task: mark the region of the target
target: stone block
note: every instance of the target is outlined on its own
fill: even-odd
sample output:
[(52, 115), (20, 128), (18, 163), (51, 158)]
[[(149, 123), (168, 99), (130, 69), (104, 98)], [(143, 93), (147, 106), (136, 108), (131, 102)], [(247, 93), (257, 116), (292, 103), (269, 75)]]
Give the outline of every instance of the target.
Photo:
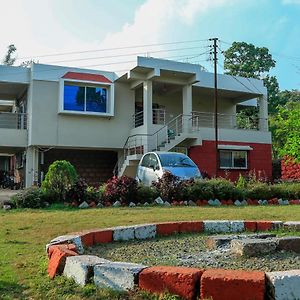
[(271, 230), (273, 229), (273, 225), (272, 221), (257, 221), (257, 231), (266, 231)]
[(51, 245), (64, 244), (73, 244), (77, 247), (76, 248), (78, 254), (83, 254), (84, 252), (84, 250), (81, 239), (79, 235), (62, 235), (64, 236), (59, 236), (51, 240), (46, 246), (46, 250), (48, 253), (48, 249)]
[(267, 292), (267, 299), (278, 300), (293, 300), (300, 299), (300, 270), (288, 270), (290, 271), (266, 272)]
[(164, 202), (161, 197), (157, 197), (154, 201), (155, 204), (160, 205), (164, 204)]
[(231, 225), (230, 221), (225, 220), (223, 220), (218, 221), (203, 221), (204, 225), (204, 231), (210, 233), (220, 233), (231, 232)]
[(165, 293), (167, 291), (188, 300), (192, 300), (196, 298), (197, 291), (197, 287), (199, 283), (203, 271), (199, 269), (194, 268), (180, 267), (170, 267), (157, 266), (144, 269), (139, 276), (139, 287), (144, 290), (154, 293), (161, 294)]
[(202, 221), (185, 221), (183, 222), (179, 222), (179, 232), (182, 233), (199, 232), (203, 232), (204, 228), (204, 225)]
[(134, 231), (135, 239), (148, 239), (156, 237), (156, 225), (154, 224), (145, 224), (147, 225), (142, 225), (136, 226), (134, 227)]
[(123, 291), (132, 290), (135, 284), (138, 284), (138, 274), (147, 267), (139, 264), (134, 264), (122, 262), (111, 262), (111, 263), (96, 265), (94, 267), (94, 281), (95, 285), (101, 288), (110, 288), (117, 291)]
[(296, 237), (292, 236), (290, 237), (283, 237), (278, 239), (278, 249), (281, 250), (288, 251), (292, 251), (298, 253), (300, 253), (300, 237)]
[(283, 225), (283, 226), (285, 230), (296, 231), (300, 231), (300, 221), (292, 221), (288, 222), (285, 222)]
[(157, 230), (157, 234), (160, 235), (170, 235), (175, 233), (179, 233), (179, 223), (177, 222), (168, 222), (164, 223), (156, 224)]
[(236, 255), (249, 257), (258, 256), (271, 253), (276, 251), (277, 245), (277, 241), (273, 239), (244, 239), (238, 240), (240, 239), (236, 239), (231, 241), (231, 249), (232, 253), (236, 254)]
[(121, 226), (119, 227), (115, 227), (113, 230), (113, 241), (124, 241), (133, 240), (135, 236), (135, 228), (132, 226)]
[(85, 201), (84, 201), (78, 206), (80, 209), (84, 209), (89, 208), (89, 204)]
[(272, 230), (278, 230), (282, 229), (283, 225), (283, 222), (281, 221), (272, 221)]
[(203, 273), (201, 279), (201, 290), (200, 288), (201, 299), (225, 300), (264, 300), (265, 288), (265, 276), (264, 272), (256, 271), (228, 270), (215, 269), (211, 270), (208, 270)]
[(231, 236), (211, 236), (206, 240), (206, 244), (207, 248), (211, 250), (216, 249), (221, 246), (229, 244), (232, 241), (233, 237)]
[(66, 258), (66, 261), (63, 273), (66, 277), (71, 278), (73, 278), (76, 283), (82, 286), (86, 285), (91, 279), (94, 275), (94, 265), (99, 264), (107, 263), (111, 262), (105, 259), (104, 259), (97, 256), (89, 255), (83, 255), (79, 256), (71, 256)]
[(238, 232), (242, 232), (246, 230), (245, 229), (244, 221), (234, 220), (236, 221), (230, 221), (230, 232), (234, 233)]
[(94, 244), (109, 243), (113, 241), (113, 230), (109, 229), (106, 229), (102, 230), (96, 230), (94, 233)]
[(59, 246), (53, 246), (51, 255), (48, 264), (48, 274), (51, 279), (52, 279), (58, 274), (62, 274), (65, 265), (66, 259), (69, 256), (77, 256), (78, 254), (74, 251), (63, 248)]
[(245, 230), (254, 232), (257, 231), (257, 222), (255, 221), (244, 221)]

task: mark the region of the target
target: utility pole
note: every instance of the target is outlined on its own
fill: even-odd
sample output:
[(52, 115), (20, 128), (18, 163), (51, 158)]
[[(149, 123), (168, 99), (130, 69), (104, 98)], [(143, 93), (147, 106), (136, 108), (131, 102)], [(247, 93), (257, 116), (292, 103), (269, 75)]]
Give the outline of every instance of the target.
[(213, 54), (214, 68), (214, 118), (215, 138), (215, 152), (216, 158), (215, 156), (216, 161), (215, 170), (215, 175), (217, 178), (218, 174), (219, 157), (218, 152), (218, 94), (217, 75), (217, 60), (218, 62), (217, 53), (217, 46), (218, 38), (212, 38), (208, 40), (213, 42), (212, 49), (214, 50), (210, 53)]

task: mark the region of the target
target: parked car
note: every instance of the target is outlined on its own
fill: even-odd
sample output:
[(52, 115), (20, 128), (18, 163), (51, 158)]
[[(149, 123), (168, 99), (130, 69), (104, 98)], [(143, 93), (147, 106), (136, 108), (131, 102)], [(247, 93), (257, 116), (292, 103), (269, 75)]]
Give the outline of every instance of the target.
[(196, 164), (186, 155), (181, 153), (173, 152), (149, 152), (144, 154), (138, 165), (136, 177), (137, 181), (149, 186), (154, 182), (158, 181), (162, 176), (165, 171), (170, 171), (173, 175), (177, 176), (182, 180), (186, 180), (194, 178), (202, 178), (201, 174)]

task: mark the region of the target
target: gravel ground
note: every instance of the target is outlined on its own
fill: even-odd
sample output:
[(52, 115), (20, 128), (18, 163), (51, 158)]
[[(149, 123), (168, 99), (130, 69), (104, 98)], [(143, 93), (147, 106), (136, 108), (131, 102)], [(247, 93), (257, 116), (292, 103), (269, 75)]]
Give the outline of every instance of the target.
[(238, 257), (232, 254), (228, 246), (223, 246), (215, 250), (207, 250), (205, 243), (207, 236), (200, 234), (190, 234), (188, 235), (178, 235), (164, 238), (154, 239), (143, 241), (119, 242), (89, 248), (86, 254), (96, 255), (114, 261), (123, 261), (137, 263), (141, 263), (145, 265), (162, 265), (185, 266), (203, 268), (213, 268), (236, 269), (252, 270), (273, 271), (296, 269), (300, 269), (300, 257), (296, 253), (288, 252), (279, 252), (259, 257), (246, 258), (242, 257)]

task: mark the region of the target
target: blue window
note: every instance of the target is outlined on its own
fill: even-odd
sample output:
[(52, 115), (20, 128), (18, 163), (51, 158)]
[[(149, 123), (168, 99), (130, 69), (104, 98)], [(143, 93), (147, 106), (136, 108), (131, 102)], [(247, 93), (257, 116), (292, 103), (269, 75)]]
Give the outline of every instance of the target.
[(64, 88), (63, 109), (67, 111), (87, 112), (106, 113), (107, 111), (107, 89), (102, 87), (82, 86), (76, 85), (69, 83), (65, 83)]

